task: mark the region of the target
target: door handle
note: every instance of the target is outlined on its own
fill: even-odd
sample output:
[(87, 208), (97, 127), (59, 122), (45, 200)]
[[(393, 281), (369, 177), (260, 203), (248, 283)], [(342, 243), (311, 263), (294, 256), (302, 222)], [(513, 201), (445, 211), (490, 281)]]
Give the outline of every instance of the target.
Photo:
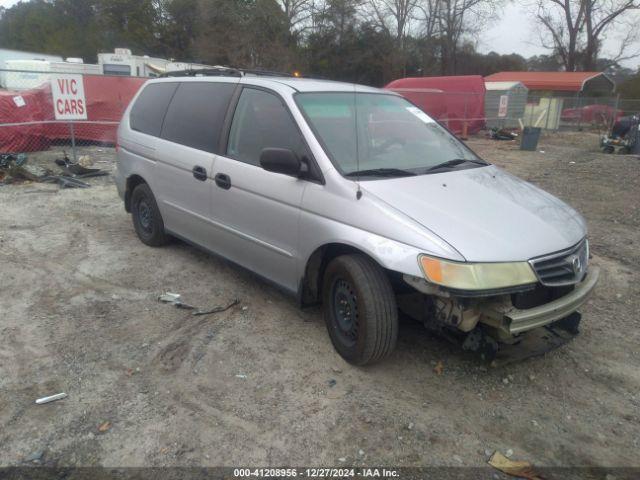
[(219, 173), (215, 175), (215, 182), (217, 186), (223, 189), (228, 190), (231, 188), (231, 180), (229, 176), (225, 174)]
[(207, 173), (206, 169), (200, 166), (194, 166), (192, 171), (194, 178), (195, 178), (200, 181), (206, 181), (207, 179)]

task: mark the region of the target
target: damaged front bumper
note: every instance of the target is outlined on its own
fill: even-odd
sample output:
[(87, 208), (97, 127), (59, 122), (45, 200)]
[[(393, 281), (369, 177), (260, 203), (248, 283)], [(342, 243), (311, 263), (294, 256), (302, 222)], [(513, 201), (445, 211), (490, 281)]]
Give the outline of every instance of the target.
[(594, 289), (598, 281), (600, 273), (598, 267), (592, 267), (583, 281), (575, 286), (573, 290), (565, 295), (551, 302), (535, 307), (527, 309), (519, 309), (513, 306), (508, 297), (501, 301), (483, 302), (478, 305), (478, 309), (481, 313), (481, 322), (495, 328), (504, 336), (513, 336), (536, 328), (541, 327), (562, 319), (568, 316), (580, 308), (586, 301)]

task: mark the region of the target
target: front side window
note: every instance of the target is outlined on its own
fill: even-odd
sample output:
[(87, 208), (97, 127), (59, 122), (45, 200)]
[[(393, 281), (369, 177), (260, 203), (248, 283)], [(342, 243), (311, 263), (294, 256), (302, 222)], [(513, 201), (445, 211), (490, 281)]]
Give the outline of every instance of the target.
[(260, 165), (260, 156), (263, 149), (268, 148), (281, 148), (293, 150), (301, 158), (306, 155), (305, 145), (301, 135), (287, 109), (276, 95), (258, 89), (245, 88), (242, 93), (238, 102), (230, 132), (227, 150), (227, 156), (256, 166)]
[(396, 95), (348, 92), (328, 93), (300, 93), (296, 95), (296, 101), (334, 164), (344, 176), (353, 176), (359, 174), (377, 176), (416, 175), (456, 168), (470, 168), (487, 165), (454, 136), (418, 108), (403, 98)]

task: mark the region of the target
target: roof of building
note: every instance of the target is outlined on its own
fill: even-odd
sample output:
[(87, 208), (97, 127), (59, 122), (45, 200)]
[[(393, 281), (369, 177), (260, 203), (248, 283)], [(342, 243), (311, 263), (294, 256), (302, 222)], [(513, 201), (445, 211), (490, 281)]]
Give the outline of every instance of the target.
[(526, 88), (522, 82), (516, 81), (486, 81), (485, 86), (486, 90), (492, 91), (496, 91), (509, 90), (517, 86), (521, 87)]
[(515, 71), (511, 72), (499, 72), (485, 77), (485, 81), (490, 82), (517, 81), (522, 83), (531, 90), (573, 91), (578, 92), (583, 90), (586, 82), (595, 78), (602, 76), (610, 82), (613, 90), (615, 83), (606, 75), (602, 72), (536, 72)]
[(417, 91), (421, 90), (425, 91), (434, 89), (449, 93), (473, 93), (484, 94), (485, 90), (483, 77), (479, 75), (468, 75), (464, 76), (459, 76), (412, 77), (404, 78), (395, 80), (386, 85), (384, 88), (396, 91), (407, 91), (410, 89)]

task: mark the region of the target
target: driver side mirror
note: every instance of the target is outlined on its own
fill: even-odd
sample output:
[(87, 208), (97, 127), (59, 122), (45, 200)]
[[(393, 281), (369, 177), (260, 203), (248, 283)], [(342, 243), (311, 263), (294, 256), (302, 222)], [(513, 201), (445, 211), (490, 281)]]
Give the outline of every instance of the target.
[(291, 150), (280, 148), (266, 148), (262, 150), (260, 157), (260, 164), (262, 168), (268, 171), (292, 176), (299, 177), (303, 171), (302, 163), (297, 154)]

